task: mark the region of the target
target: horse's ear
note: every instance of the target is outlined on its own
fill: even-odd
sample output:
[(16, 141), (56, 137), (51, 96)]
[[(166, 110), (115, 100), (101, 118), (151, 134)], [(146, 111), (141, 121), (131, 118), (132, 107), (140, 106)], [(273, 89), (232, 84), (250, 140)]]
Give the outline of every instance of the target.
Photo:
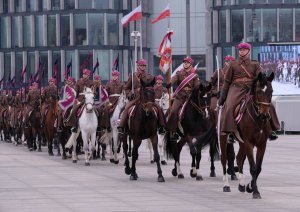
[(156, 78), (154, 76), (150, 84), (152, 87), (154, 86), (156, 82)]
[(209, 92), (212, 88), (212, 84), (211, 83), (207, 83), (209, 84), (206, 86), (206, 92)]
[(199, 90), (202, 91), (204, 90), (204, 85), (201, 83), (199, 86)]
[(274, 77), (274, 72), (272, 72), (268, 78), (268, 81), (271, 82), (273, 81)]
[(262, 79), (263, 74), (261, 73), (263, 72), (259, 72), (258, 76), (257, 77), (258, 80)]

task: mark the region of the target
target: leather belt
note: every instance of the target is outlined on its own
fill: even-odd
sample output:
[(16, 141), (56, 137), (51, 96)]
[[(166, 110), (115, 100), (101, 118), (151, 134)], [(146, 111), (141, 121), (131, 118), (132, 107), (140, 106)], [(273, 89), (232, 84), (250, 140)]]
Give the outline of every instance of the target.
[(244, 82), (252, 82), (253, 80), (253, 79), (245, 77), (241, 78), (238, 78), (233, 81), (233, 83)]

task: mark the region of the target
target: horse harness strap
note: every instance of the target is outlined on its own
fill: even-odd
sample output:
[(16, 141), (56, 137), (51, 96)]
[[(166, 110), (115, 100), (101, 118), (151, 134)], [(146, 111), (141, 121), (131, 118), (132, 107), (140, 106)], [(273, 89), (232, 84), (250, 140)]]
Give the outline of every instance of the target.
[(208, 106), (201, 107), (197, 105), (194, 101), (190, 100), (192, 101), (190, 101), (192, 106), (200, 113), (204, 112), (203, 111), (203, 109), (208, 108)]

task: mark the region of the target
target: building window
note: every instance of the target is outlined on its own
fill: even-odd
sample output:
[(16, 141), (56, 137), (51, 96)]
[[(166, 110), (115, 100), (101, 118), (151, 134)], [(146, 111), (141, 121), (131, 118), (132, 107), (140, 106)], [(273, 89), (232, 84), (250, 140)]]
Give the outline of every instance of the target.
[(110, 70), (109, 67), (110, 65), (108, 61), (110, 61), (109, 58), (109, 50), (95, 50), (95, 53), (94, 58), (96, 59), (98, 58), (100, 66), (99, 65), (99, 69), (94, 73), (101, 76), (104, 81), (109, 80), (109, 71), (106, 70)]
[(75, 9), (75, 0), (65, 0), (64, 5), (64, 9), (66, 10), (70, 10)]
[(107, 30), (108, 36), (107, 34), (108, 45), (118, 45), (119, 33), (118, 34), (119, 30), (118, 23), (119, 23), (117, 14), (107, 14)]
[(255, 9), (257, 10), (246, 10), (246, 17), (250, 17), (248, 18), (246, 18), (246, 39), (247, 42), (257, 42), (261, 41), (261, 10), (259, 9)]
[(284, 3), (287, 4), (294, 4), (298, 3), (298, 0), (284, 0)]
[(27, 70), (29, 71), (25, 72), (29, 75), (27, 75), (29, 78), (31, 73), (32, 77), (34, 76), (36, 72), (35, 61), (35, 53), (33, 52), (28, 52), (27, 59)]
[(37, 4), (36, 0), (27, 0), (26, 6), (26, 10), (29, 11), (36, 11), (36, 4)]
[(88, 14), (88, 20), (89, 28), (88, 26), (89, 31), (88, 36), (89, 34), (89, 45), (103, 45), (104, 43), (104, 15), (102, 14), (95, 14), (91, 13), (93, 14)]
[(221, 67), (223, 63), (224, 65), (224, 60), (225, 56), (230, 55), (232, 55), (232, 47), (224, 47), (222, 50), (222, 61), (220, 61), (220, 65)]
[(31, 47), (31, 39), (32, 35), (31, 22), (31, 17), (29, 16), (23, 16), (23, 46), (26, 47)]
[(295, 41), (298, 41), (299, 43), (300, 39), (300, 9), (295, 9)]
[(279, 9), (279, 41), (292, 41), (293, 39), (293, 10), (291, 9)]
[(75, 14), (74, 17), (74, 35), (75, 45), (87, 45), (87, 37), (86, 20), (86, 14)]
[(263, 12), (263, 41), (266, 42), (273, 42), (277, 41), (277, 16), (276, 9), (264, 9)]
[(39, 3), (38, 7), (39, 5), (39, 11), (47, 11), (48, 9), (48, 0), (44, 0), (37, 2)]
[(15, 73), (17, 85), (19, 84), (20, 76), (21, 71), (23, 67), (23, 53), (21, 52), (17, 52), (15, 55)]
[[(114, 1), (114, 9), (119, 10), (123, 9), (123, 1), (115, 0)], [(144, 5), (145, 4), (147, 4), (147, 1), (144, 1), (143, 4), (143, 7), (148, 8), (148, 5)]]
[[(39, 58), (41, 63), (40, 66), (41, 70), (40, 71), (41, 77), (40, 75), (41, 79), (41, 85), (45, 85), (49, 84), (47, 83), (49, 78), (48, 75), (48, 52), (46, 51), (41, 51), (40, 54)], [(39, 65), (38, 63), (37, 66)], [(38, 67), (37, 68), (38, 70)]]
[(3, 0), (3, 13), (8, 13), (9, 9), (8, 11), (9, 7), (9, 3), (8, 0)]
[(60, 0), (52, 0), (51, 2), (51, 6), (52, 10), (60, 10)]
[(78, 0), (78, 9), (91, 9), (92, 7), (92, 1), (90, 0), (89, 1), (85, 0)]
[(44, 35), (43, 37), (44, 32), (43, 31), (44, 27), (43, 16), (41, 15), (39, 15), (35, 17), (35, 46), (43, 46), (43, 41)]
[[(7, 82), (7, 80), (10, 74), (11, 68), (11, 53), (5, 53), (4, 56), (4, 74), (3, 76), (5, 80), (2, 81), (4, 82), (2, 83)], [(6, 87), (5, 84), (2, 86)]]
[(268, 0), (268, 3), (271, 4), (280, 4), (284, 1), (282, 0)]
[[(82, 70), (85, 68), (91, 70), (93, 69), (93, 65), (92, 52), (86, 50), (83, 50), (79, 51), (79, 61), (80, 71), (79, 69), (80, 78), (82, 75)], [(90, 57), (90, 60), (88, 61), (90, 61), (88, 65), (86, 66), (83, 64), (87, 62)], [(86, 67), (81, 67), (83, 65)]]
[(15, 0), (14, 4), (15, 2), (14, 6), (15, 8), (15, 12), (22, 12), (22, 1), (20, 0)]
[(48, 46), (56, 46), (56, 16), (54, 15), (49, 15), (48, 17), (47, 30), (48, 28), (47, 32), (48, 36), (47, 35), (48, 39)]
[(221, 10), (220, 12), (219, 10), (219, 34), (218, 38), (220, 43), (225, 43), (226, 41), (226, 12), (225, 10)]
[(254, 0), (255, 2), (253, 3), (260, 4), (266, 4), (267, 2), (267, 0)]
[(243, 40), (244, 36), (244, 16), (244, 11), (242, 10), (232, 10), (231, 13), (231, 41), (234, 42), (240, 42)]
[(70, 15), (62, 15), (60, 19), (61, 23), (60, 24), (61, 31), (60, 35), (61, 43), (62, 46), (69, 46), (70, 44)]
[(95, 8), (98, 9), (108, 9), (109, 7), (109, 1), (107, 0), (95, 0)]
[(7, 17), (2, 17), (0, 18), (1, 22), (0, 20), (1, 28), (1, 48), (7, 48), (7, 30), (8, 26), (7, 21)]
[(237, 0), (238, 3), (237, 4), (241, 5), (245, 5), (250, 4), (250, 1), (252, 0)]
[(19, 24), (20, 26), (19, 21), (19, 17), (15, 17), (17, 16), (13, 17), (12, 18), (12, 31), (11, 31), (12, 36), (11, 38), (12, 46), (13, 48), (17, 47), (15, 48), (19, 47), (19, 27), (20, 29)]

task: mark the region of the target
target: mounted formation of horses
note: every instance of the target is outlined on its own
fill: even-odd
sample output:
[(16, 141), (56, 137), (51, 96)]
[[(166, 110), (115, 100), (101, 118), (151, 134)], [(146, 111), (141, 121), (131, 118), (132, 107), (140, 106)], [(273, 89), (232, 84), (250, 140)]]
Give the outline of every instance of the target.
[(211, 176), (215, 176), (215, 172), (214, 161), (215, 154), (218, 154), (218, 146), (216, 130), (214, 123), (212, 114), (210, 110), (210, 101), (205, 97), (207, 93), (211, 90), (211, 85), (205, 86), (202, 84), (200, 84), (199, 88), (193, 90), (191, 95), (181, 110), (180, 114), (184, 113), (183, 117), (180, 120), (178, 127), (180, 130), (181, 137), (179, 141), (170, 138), (170, 132), (166, 132), (166, 140), (167, 144), (166, 149), (169, 156), (174, 158), (175, 162), (175, 166), (172, 172), (172, 176), (178, 176), (178, 178), (185, 178), (180, 168), (180, 153), (184, 144), (188, 143), (190, 149), (190, 153), (192, 157), (192, 168), (190, 173), (191, 177), (196, 177), (196, 180), (201, 180), (203, 179), (199, 169), (200, 165), (201, 155), (201, 150), (208, 145), (210, 145), (211, 151), (210, 150), (211, 164)]
[[(266, 147), (267, 141), (271, 131), (269, 123), (270, 115), (270, 109), (273, 89), (271, 83), (274, 78), (273, 72), (268, 78), (265, 74), (259, 73), (252, 86), (252, 90), (248, 94), (249, 101), (247, 101), (245, 111), (241, 120), (238, 125), (239, 132), (241, 139), (239, 142), (240, 147), (237, 156), (237, 162), (239, 174), (239, 191), (245, 192), (245, 176), (243, 173), (243, 165), (247, 156), (250, 167), (250, 171), (252, 178), (251, 183), (248, 184), (246, 189), (248, 193), (252, 193), (254, 199), (261, 198), (260, 192), (258, 191), (257, 180), (261, 171), (262, 163)], [(226, 173), (226, 167), (227, 159), (226, 155), (227, 143), (227, 139), (225, 135), (221, 135), (220, 142), (222, 155), (221, 159), (223, 170), (223, 179), (224, 183), (223, 192), (231, 192)], [(253, 151), (256, 146), (256, 160)]]
[(125, 156), (125, 173), (131, 175), (129, 180), (137, 180), (138, 176), (136, 170), (136, 162), (138, 158), (138, 149), (140, 146), (143, 139), (150, 139), (151, 141), (154, 153), (154, 160), (157, 164), (158, 182), (165, 182), (160, 165), (160, 156), (158, 152), (158, 136), (157, 138), (158, 121), (157, 112), (154, 105), (155, 103), (155, 95), (153, 87), (155, 83), (155, 79), (149, 84), (151, 85), (147, 85), (141, 80), (140, 99), (138, 103), (128, 110), (130, 114), (128, 124), (129, 131), (128, 132), (129, 136), (133, 139), (132, 160), (131, 168), (130, 166), (127, 152), (128, 148), (127, 139), (123, 139), (123, 148)]

